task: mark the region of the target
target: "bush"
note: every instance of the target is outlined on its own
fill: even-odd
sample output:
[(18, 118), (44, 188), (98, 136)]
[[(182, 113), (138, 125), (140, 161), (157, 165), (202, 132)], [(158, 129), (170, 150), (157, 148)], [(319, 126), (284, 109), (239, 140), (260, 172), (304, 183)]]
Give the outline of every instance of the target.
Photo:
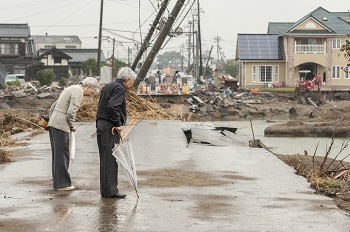
[(40, 70), (36, 72), (36, 76), (35, 79), (40, 82), (41, 85), (47, 85), (47, 86), (51, 85), (55, 77), (54, 71), (51, 69), (43, 69), (45, 70)]
[(68, 79), (64, 78), (61, 78), (61, 79), (58, 84), (60, 87), (67, 87), (69, 82)]
[(17, 80), (15, 81), (7, 82), (6, 85), (9, 86), (20, 86), (21, 84), (19, 80)]

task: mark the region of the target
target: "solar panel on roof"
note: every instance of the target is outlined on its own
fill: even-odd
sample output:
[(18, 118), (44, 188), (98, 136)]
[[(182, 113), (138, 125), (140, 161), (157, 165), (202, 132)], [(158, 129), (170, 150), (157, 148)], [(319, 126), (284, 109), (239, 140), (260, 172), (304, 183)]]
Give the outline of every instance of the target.
[(240, 35), (239, 34), (238, 39), (239, 59), (258, 59), (256, 60), (265, 59), (279, 59), (278, 46), (278, 36), (276, 35)]

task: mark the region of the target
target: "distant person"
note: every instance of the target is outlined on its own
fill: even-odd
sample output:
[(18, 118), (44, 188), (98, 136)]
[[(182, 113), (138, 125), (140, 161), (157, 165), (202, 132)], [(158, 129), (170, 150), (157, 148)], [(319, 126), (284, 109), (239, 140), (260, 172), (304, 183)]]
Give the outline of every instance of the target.
[(74, 124), (76, 116), (76, 113), (83, 99), (83, 96), (89, 95), (97, 92), (99, 87), (99, 83), (97, 79), (93, 77), (87, 77), (79, 85), (72, 85), (63, 90), (56, 101), (51, 106), (49, 110), (49, 132), (52, 154), (52, 174), (53, 188), (56, 190), (74, 190), (75, 188), (72, 184), (68, 170), (70, 158), (69, 149), (69, 135), (71, 131), (76, 131)]
[(225, 91), (226, 97), (230, 97), (232, 95), (232, 91), (230, 87), (227, 87)]
[(149, 84), (151, 87), (151, 91), (155, 91), (156, 79), (155, 75), (151, 74), (148, 79), (149, 79)]
[(119, 143), (120, 139), (120, 133), (127, 120), (126, 101), (126, 90), (131, 87), (136, 77), (136, 75), (133, 70), (127, 67), (123, 67), (118, 72), (116, 80), (108, 84), (102, 89), (98, 105), (96, 120), (97, 141), (99, 150), (100, 164), (100, 193), (103, 198), (125, 198), (126, 194), (121, 194), (118, 189), (118, 165), (115, 157), (111, 154), (115, 143)]
[(164, 83), (162, 81), (162, 76), (160, 70), (158, 70), (156, 74), (157, 75), (159, 80), (159, 84), (160, 84)]
[(323, 83), (326, 83), (326, 72), (323, 72)]

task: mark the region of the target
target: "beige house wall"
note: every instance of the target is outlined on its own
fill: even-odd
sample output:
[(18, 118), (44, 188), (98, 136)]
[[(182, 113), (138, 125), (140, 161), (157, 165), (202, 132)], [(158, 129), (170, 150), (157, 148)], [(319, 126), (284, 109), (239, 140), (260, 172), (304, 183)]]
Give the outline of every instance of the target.
[(325, 28), (317, 22), (314, 20), (310, 18), (311, 19), (309, 19), (305, 21), (297, 27), (294, 29), (299, 30), (309, 30), (307, 31), (314, 30), (325, 30)]
[(75, 47), (75, 49), (81, 49), (81, 43), (43, 43), (35, 42), (36, 50), (43, 49), (48, 49), (54, 46), (58, 49), (64, 49), (71, 48)]
[[(241, 69), (245, 80), (240, 81), (241, 84), (247, 87), (259, 87), (264, 86), (265, 83), (271, 84), (276, 83), (286, 82), (285, 73), (286, 73), (285, 68), (285, 63), (280, 61), (276, 62), (270, 62), (268, 61), (264, 62), (252, 61), (248, 61), (250, 62), (245, 62), (241, 64)], [(259, 79), (259, 66), (272, 66), (272, 81), (270, 82), (260, 82)], [(257, 67), (256, 68), (256, 81), (253, 81), (253, 66)], [(276, 66), (278, 66), (278, 80), (275, 80), (275, 76)]]
[(345, 36), (339, 36), (324, 38), (326, 41), (326, 54), (295, 54), (295, 38), (290, 36), (290, 37), (285, 36), (283, 39), (284, 49), (286, 56), (286, 74), (287, 80), (286, 82), (288, 86), (296, 86), (302, 76), (299, 72), (299, 65), (307, 63), (312, 63), (316, 64), (317, 75), (323, 77), (323, 74), (325, 71), (327, 80), (326, 82), (328, 87), (339, 87), (343, 86), (346, 87), (350, 87), (350, 79), (345, 79), (345, 72), (341, 69), (340, 78), (338, 79), (331, 79), (332, 71), (332, 66), (337, 66), (344, 67), (348, 61), (344, 57), (343, 53), (340, 52), (340, 49), (332, 49), (333, 38), (341, 38), (341, 45), (345, 45), (345, 40), (349, 38)]

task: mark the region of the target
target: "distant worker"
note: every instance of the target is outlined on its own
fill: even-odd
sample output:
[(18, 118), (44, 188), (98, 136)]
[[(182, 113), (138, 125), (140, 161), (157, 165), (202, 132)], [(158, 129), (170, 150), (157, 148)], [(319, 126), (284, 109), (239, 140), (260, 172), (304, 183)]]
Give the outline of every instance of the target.
[(232, 95), (232, 91), (230, 87), (227, 87), (225, 91), (226, 97), (230, 97)]
[(158, 70), (156, 74), (157, 75), (159, 80), (159, 84), (160, 84), (164, 83), (162, 81), (162, 76), (160, 70)]
[(149, 84), (151, 87), (151, 91), (155, 91), (156, 79), (155, 75), (151, 74), (150, 73), (148, 80), (149, 78)]
[(176, 70), (173, 78), (173, 83), (176, 84), (179, 82), (180, 76), (179, 72), (180, 71)]
[(125, 198), (126, 194), (121, 194), (118, 189), (118, 165), (115, 157), (111, 154), (115, 143), (119, 143), (120, 139), (120, 132), (122, 131), (122, 127), (126, 124), (127, 117), (126, 102), (126, 90), (131, 87), (136, 77), (136, 75), (133, 70), (127, 67), (122, 67), (118, 72), (116, 80), (108, 84), (102, 89), (98, 105), (96, 120), (96, 127), (97, 141), (99, 150), (100, 162), (100, 193), (103, 198)]

